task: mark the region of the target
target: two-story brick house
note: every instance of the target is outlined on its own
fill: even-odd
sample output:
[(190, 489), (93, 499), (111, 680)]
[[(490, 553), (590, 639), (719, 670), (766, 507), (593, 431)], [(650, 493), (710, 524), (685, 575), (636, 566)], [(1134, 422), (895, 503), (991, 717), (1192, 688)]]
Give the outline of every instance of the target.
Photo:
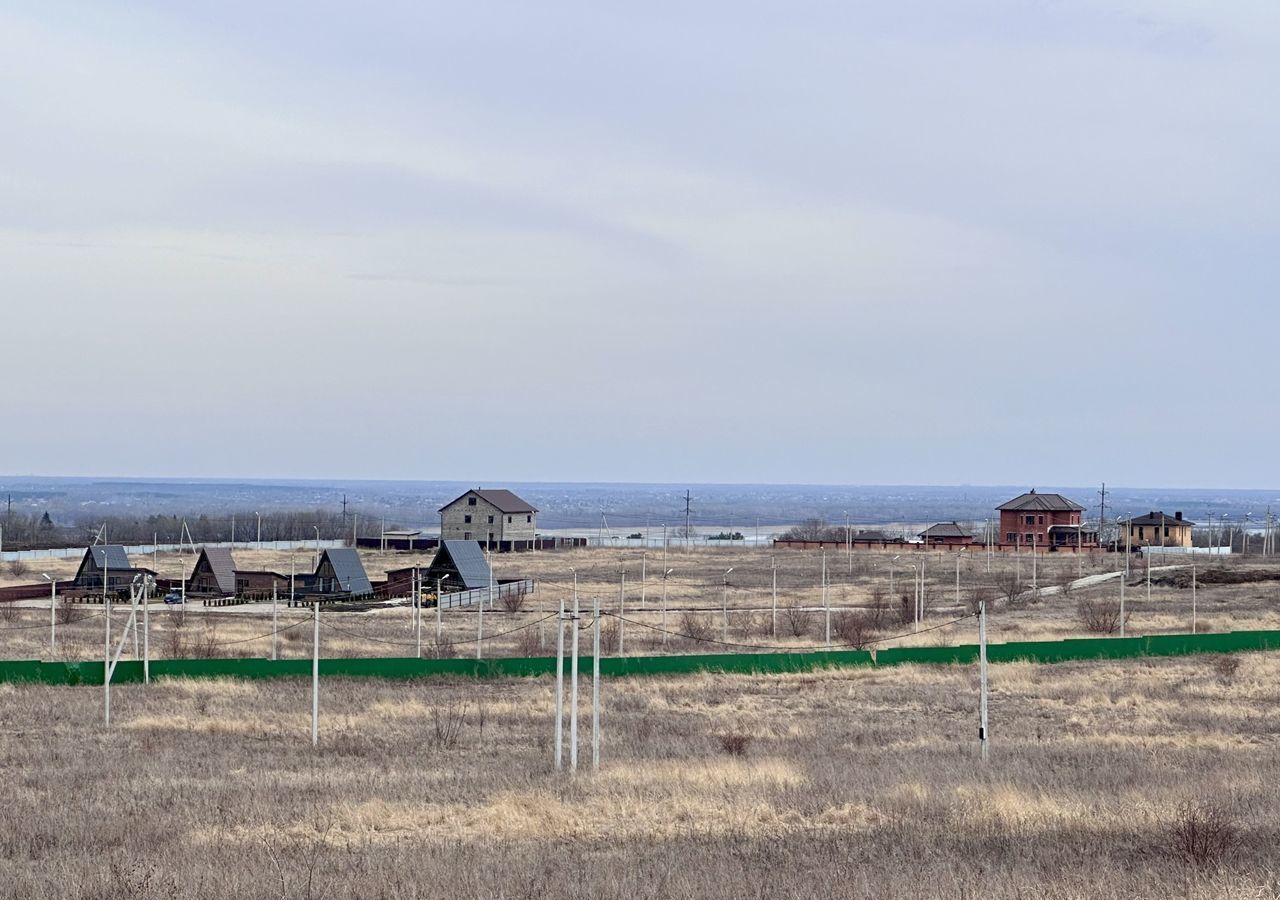
[(1083, 520), (1084, 507), (1057, 493), (1038, 493), (1034, 488), (1027, 492), (997, 507), (1000, 514), (1000, 539), (1001, 544), (1049, 549), (1064, 547), (1086, 547), (1097, 546), (1097, 530), (1085, 526)]
[(536, 537), (536, 524), (537, 509), (507, 489), (477, 489), (468, 491), (439, 509), (442, 540), (475, 540), (496, 551), (523, 550), (532, 548)]

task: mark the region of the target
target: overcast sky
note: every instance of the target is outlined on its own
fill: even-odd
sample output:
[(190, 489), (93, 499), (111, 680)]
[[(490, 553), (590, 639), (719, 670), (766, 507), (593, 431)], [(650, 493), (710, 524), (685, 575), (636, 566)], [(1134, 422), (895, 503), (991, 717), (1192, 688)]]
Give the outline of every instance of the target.
[(605, 3), (245, 2), (101, 4), (19, 0), (0, 9), (0, 329), (4, 379), (0, 473), (714, 482), (1092, 484), (1275, 487), (1280, 209), (1280, 6), (1271, 0), (1213, 4), (1201, 0)]

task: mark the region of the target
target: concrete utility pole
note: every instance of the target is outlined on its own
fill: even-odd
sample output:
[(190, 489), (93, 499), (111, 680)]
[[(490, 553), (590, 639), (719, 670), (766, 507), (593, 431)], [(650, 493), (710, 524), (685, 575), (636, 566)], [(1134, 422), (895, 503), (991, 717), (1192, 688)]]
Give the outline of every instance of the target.
[(560, 771), (563, 766), (563, 712), (564, 688), (565, 615), (565, 601), (561, 597), (557, 622), (557, 657), (555, 683), (555, 718), (554, 741), (554, 766), (556, 771)]
[(989, 731), (988, 726), (988, 674), (986, 617), (985, 600), (979, 602), (979, 652), (980, 684), (979, 734), (982, 762), (986, 762), (988, 758)]
[(593, 640), (592, 701), (592, 771), (598, 771), (600, 758), (600, 665), (601, 643), (601, 618), (598, 598), (596, 597), (594, 607)]
[(777, 636), (777, 616), (778, 612), (777, 593), (777, 571), (776, 560), (771, 562), (772, 576), (772, 602), (771, 625), (771, 637), (776, 640)]
[(826, 553), (824, 548), (822, 552), (821, 594), (824, 611), (825, 621), (825, 644), (829, 650), (831, 643), (831, 620), (830, 609), (828, 601), (827, 580)]
[(578, 756), (578, 698), (579, 642), (579, 608), (575, 597), (571, 625), (571, 664), (570, 675), (571, 679), (570, 716), (570, 771), (576, 775)]
[(1120, 581), (1119, 616), (1119, 635), (1121, 638), (1125, 637), (1125, 586), (1128, 575), (1123, 573)]
[(1192, 634), (1196, 634), (1196, 557), (1192, 556)]
[(313, 606), (313, 648), (311, 737), (313, 748), (318, 746), (319, 699), (319, 669), (320, 619), (319, 615), (320, 607), (319, 600), (315, 599)]
[(661, 618), (662, 640), (664, 649), (667, 644), (667, 582), (669, 577), (674, 571), (674, 569), (665, 569), (663, 576), (662, 600), (661, 605)]
[(56, 581), (46, 573), (42, 573), (42, 577), (49, 581), (51, 591), (50, 596), (51, 600), (50, 615), (50, 660), (54, 659), (56, 652)]
[(723, 639), (727, 644), (729, 636), (728, 599), (729, 574), (735, 570), (733, 566), (724, 571), (723, 580), (722, 609), (722, 631)]
[(618, 656), (624, 655), (625, 601), (625, 569), (620, 572), (620, 587), (619, 604), (618, 627)]
[(852, 553), (851, 528), (848, 511), (846, 509), (845, 515), (846, 550), (847, 558), (847, 574), (851, 575), (852, 569)]
[(278, 637), (279, 633), (278, 624), (278, 596), (277, 585), (274, 576), (272, 578), (272, 630), (271, 659), (275, 662), (278, 658)]

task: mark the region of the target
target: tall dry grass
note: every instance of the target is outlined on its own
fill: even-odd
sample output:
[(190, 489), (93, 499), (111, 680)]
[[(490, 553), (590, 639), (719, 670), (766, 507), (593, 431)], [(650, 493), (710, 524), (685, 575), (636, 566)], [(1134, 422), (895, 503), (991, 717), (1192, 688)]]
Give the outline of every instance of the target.
[[(0, 757), (6, 784), (0, 833), (0, 895), (19, 897), (440, 897), (742, 898), (747, 897), (1273, 897), (1280, 853), (1280, 720), (1275, 715), (1280, 654), (1245, 655), (1227, 680), (1209, 658), (1038, 666), (1025, 663), (992, 666), (992, 760), (983, 766), (976, 755), (976, 674), (972, 667), (915, 667), (760, 677), (713, 675), (606, 682), (600, 773), (556, 774), (551, 765), (551, 681), (323, 681), (321, 747), (310, 748), (308, 682), (171, 681), (116, 688), (112, 730), (100, 726), (100, 693), (91, 689), (0, 686)], [(1203, 864), (1185, 850), (1189, 810), (1225, 815), (1230, 855)], [(1225, 822), (1202, 816), (1192, 837)]]

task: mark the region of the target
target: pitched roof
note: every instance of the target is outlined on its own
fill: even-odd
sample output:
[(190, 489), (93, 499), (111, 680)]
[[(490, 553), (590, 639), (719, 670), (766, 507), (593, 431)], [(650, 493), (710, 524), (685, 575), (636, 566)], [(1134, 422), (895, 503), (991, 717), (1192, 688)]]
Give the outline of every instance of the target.
[(1184, 518), (1180, 518), (1176, 515), (1171, 515), (1158, 511), (1152, 511), (1144, 516), (1132, 518), (1125, 524), (1134, 525), (1169, 525), (1192, 526), (1196, 523)]
[(855, 542), (894, 542), (898, 543), (902, 542), (902, 537), (891, 536), (879, 530), (869, 530), (858, 532), (853, 534), (851, 540)]
[(957, 522), (948, 522), (946, 523), (938, 523), (921, 532), (918, 536), (923, 537), (972, 537), (971, 533), (964, 529)]
[(426, 576), (430, 582), (448, 575), (454, 588), (472, 589), (489, 586), (491, 571), (481, 544), (477, 541), (455, 540), (445, 540), (437, 553)]
[(1084, 507), (1056, 493), (1039, 494), (1032, 488), (1031, 490), (997, 507), (1001, 511), (1009, 510), (1020, 511), (1024, 510), (1047, 511), (1082, 511)]
[(510, 491), (503, 489), (483, 489), (477, 488), (472, 491), (468, 491), (441, 507), (441, 511), (460, 502), (469, 495), (474, 493), (504, 513), (534, 513), (538, 510), (527, 502)]
[[(236, 588), (235, 577), (235, 565), (230, 549), (225, 547), (204, 547), (201, 551), (201, 555), (207, 563), (214, 577), (219, 590), (229, 593), (234, 593)], [(200, 559), (197, 559), (196, 568), (200, 568)]]
[(87, 551), (92, 557), (95, 566), (100, 570), (105, 568), (114, 571), (120, 571), (132, 569), (132, 565), (128, 558), (125, 548), (121, 545), (96, 545), (91, 547)]
[(332, 548), (324, 551), (317, 567), (317, 573), (327, 557), (338, 582), (342, 589), (355, 596), (367, 595), (372, 592), (372, 587), (357, 551), (353, 548)]

